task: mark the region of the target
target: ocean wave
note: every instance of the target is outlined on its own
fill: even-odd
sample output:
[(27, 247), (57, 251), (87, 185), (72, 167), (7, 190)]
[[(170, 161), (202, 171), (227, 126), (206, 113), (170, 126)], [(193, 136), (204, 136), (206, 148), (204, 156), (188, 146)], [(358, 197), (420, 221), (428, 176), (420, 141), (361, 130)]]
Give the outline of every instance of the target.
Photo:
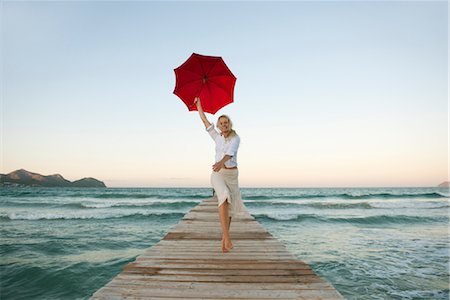
[[(2, 196), (9, 198), (72, 198), (116, 199), (171, 199), (204, 200), (212, 197), (212, 188), (206, 188), (136, 188), (117, 189), (113, 188), (101, 189), (52, 188), (25, 188), (23, 189), (5, 189), (0, 191)], [(344, 189), (268, 189), (266, 190), (242, 188), (243, 200), (271, 200), (278, 199), (287, 200), (310, 199), (338, 198), (341, 199), (376, 199), (421, 198), (432, 199), (449, 198), (448, 190), (425, 188), (404, 189), (396, 188), (389, 189), (385, 188), (381, 189), (362, 189), (356, 188)]]
[[(272, 200), (268, 201), (244, 200), (246, 207), (258, 209), (269, 207), (273, 207), (298, 210), (310, 208), (320, 210), (336, 210), (359, 209), (365, 210), (378, 209), (445, 209), (450, 207), (448, 201), (443, 201), (439, 199), (416, 201), (409, 201), (405, 199), (373, 201), (375, 200), (360, 201), (338, 200), (306, 200), (299, 199), (295, 200)], [(16, 201), (12, 200), (0, 204), (0, 207), (12, 207), (44, 209), (48, 208), (51, 209), (99, 209), (112, 208), (116, 209), (123, 208), (162, 209), (188, 209), (193, 207), (201, 202), (201, 200), (175, 199), (106, 199), (102, 200), (92, 199), (75, 200), (77, 199), (57, 200), (45, 199), (44, 202), (32, 201)]]
[(300, 209), (304, 208), (323, 209), (335, 209), (339, 210), (348, 209), (419, 209), (439, 209), (448, 208), (449, 204), (441, 200), (425, 201), (406, 201), (404, 199), (397, 201), (391, 201), (387, 200), (377, 201), (369, 200), (368, 202), (362, 201), (357, 202), (345, 200), (340, 200), (340, 202), (333, 201), (333, 202), (324, 200), (320, 201), (290, 200), (280, 200), (264, 201), (246, 200), (245, 204), (249, 207), (260, 208), (268, 207), (268, 206), (272, 207)]
[(324, 194), (320, 194), (286, 195), (259, 195), (251, 196), (251, 195), (242, 197), (245, 200), (263, 200), (284, 199), (288, 200), (297, 199), (305, 199), (328, 198), (355, 199), (387, 199), (410, 198), (427, 198), (432, 199), (449, 198), (449, 195), (437, 192), (432, 192), (428, 193), (403, 193), (399, 194), (395, 193), (366, 193), (368, 194), (360, 193), (346, 193)]
[(430, 207), (427, 209), (437, 209), (450, 208), (450, 205), (446, 204), (448, 205), (434, 206), (436, 207)]
[(46, 188), (32, 188), (24, 190), (14, 189), (8, 191), (2, 189), (2, 196), (5, 196), (9, 198), (49, 198), (53, 197), (74, 198), (114, 199), (182, 199), (186, 199), (190, 200), (195, 199), (202, 200), (207, 199), (212, 197), (212, 189), (208, 189), (205, 191), (191, 191), (183, 189), (163, 190), (155, 189), (150, 189), (147, 191), (144, 189), (135, 190), (131, 189), (120, 190), (110, 189), (92, 189), (82, 190), (78, 189)]
[(348, 199), (371, 199), (378, 198), (387, 199), (408, 198), (423, 198), (432, 199), (449, 198), (449, 195), (445, 195), (445, 194), (437, 192), (432, 192), (428, 193), (405, 193), (401, 194), (389, 193), (378, 193), (374, 194), (358, 195), (346, 194)]
[(142, 193), (144, 194), (134, 193), (105, 193), (107, 194), (92, 195), (88, 196), (91, 198), (104, 199), (148, 199), (152, 198), (155, 199), (191, 199), (189, 200), (195, 199), (202, 200), (207, 199), (212, 197), (212, 195), (197, 194), (189, 195), (168, 195), (154, 194), (150, 194)]
[(313, 208), (322, 209), (351, 209), (355, 208), (360, 209), (371, 209), (376, 208), (369, 203), (365, 202), (360, 202), (358, 203), (309, 203), (304, 205), (304, 206)]
[(267, 206), (288, 207), (306, 207), (318, 209), (370, 209), (375, 208), (371, 204), (366, 202), (350, 203), (345, 203), (315, 202), (305, 202), (307, 203), (296, 201), (297, 202), (291, 201), (283, 201), (285, 200), (278, 201), (260, 201), (248, 202), (244, 203), (250, 207), (263, 207)]
[(359, 224), (378, 225), (390, 223), (395, 224), (411, 224), (420, 223), (443, 222), (448, 222), (448, 217), (437, 216), (435, 217), (415, 216), (401, 215), (380, 215), (361, 217), (328, 217), (311, 214), (278, 214), (265, 213), (261, 214), (253, 214), (254, 217), (260, 220), (291, 222), (316, 221), (330, 223), (344, 223)]
[(147, 208), (189, 208), (199, 204), (199, 201), (173, 201), (169, 202), (163, 201), (153, 201), (151, 202), (106, 202), (102, 203), (98, 202), (90, 203), (92, 202), (84, 202), (78, 204), (79, 208), (113, 208), (111, 207), (118, 208), (128, 208), (132, 207)]
[(61, 200), (55, 199), (43, 199), (39, 202), (35, 200), (29, 201), (19, 200), (21, 201), (13, 200), (11, 199), (0, 204), (3, 207), (25, 207), (48, 208), (91, 208), (128, 207), (142, 207), (161, 208), (165, 207), (172, 208), (187, 208), (199, 204), (202, 200), (182, 199), (125, 199), (99, 200), (87, 198), (82, 200), (66, 199)]
[(120, 218), (151, 217), (155, 217), (167, 219), (172, 218), (180, 218), (186, 214), (183, 212), (120, 212), (96, 213), (34, 213), (28, 212), (26, 213), (0, 213), (0, 220), (61, 220), (84, 219), (113, 219)]

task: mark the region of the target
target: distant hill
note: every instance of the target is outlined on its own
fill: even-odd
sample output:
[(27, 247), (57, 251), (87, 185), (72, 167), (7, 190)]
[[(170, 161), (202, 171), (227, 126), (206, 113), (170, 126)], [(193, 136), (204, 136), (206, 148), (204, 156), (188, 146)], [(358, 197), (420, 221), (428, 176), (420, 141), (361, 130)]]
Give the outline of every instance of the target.
[(438, 185), (438, 187), (450, 187), (450, 182), (448, 181), (444, 181), (444, 182)]
[(104, 183), (94, 178), (92, 178), (88, 177), (90, 178), (85, 178), (78, 180), (72, 182), (72, 186), (75, 187), (106, 187)]
[(0, 186), (22, 186), (45, 187), (107, 187), (104, 183), (96, 179), (92, 178), (84, 178), (73, 182), (66, 180), (63, 176), (59, 174), (51, 175), (47, 175), (47, 176), (35, 173), (22, 169), (14, 171), (8, 174), (0, 174)]

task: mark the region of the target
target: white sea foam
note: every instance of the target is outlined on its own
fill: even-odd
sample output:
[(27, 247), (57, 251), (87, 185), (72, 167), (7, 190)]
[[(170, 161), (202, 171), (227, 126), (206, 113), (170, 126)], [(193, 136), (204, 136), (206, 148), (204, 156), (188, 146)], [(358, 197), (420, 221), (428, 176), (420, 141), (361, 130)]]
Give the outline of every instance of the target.
[(86, 200), (81, 202), (81, 206), (87, 208), (105, 208), (123, 206), (136, 206), (136, 207), (148, 205), (166, 204), (183, 203), (191, 203), (194, 205), (201, 202), (201, 200), (185, 199), (163, 199), (165, 200), (155, 198), (153, 199), (131, 199), (109, 200)]
[(49, 220), (66, 219), (64, 220), (73, 219), (97, 219), (120, 218), (124, 217), (137, 215), (146, 216), (155, 216), (172, 215), (179, 214), (181, 215), (185, 213), (181, 211), (158, 211), (150, 210), (146, 211), (138, 210), (123, 210), (121, 211), (116, 211), (112, 212), (104, 211), (99, 212), (97, 211), (91, 211), (83, 212), (85, 211), (63, 212), (32, 212), (28, 211), (22, 212), (18, 212), (0, 213), (0, 217), (5, 218), (12, 220)]
[(61, 258), (66, 261), (72, 263), (88, 262), (93, 263), (97, 263), (104, 262), (112, 260), (121, 259), (137, 256), (143, 253), (146, 249), (133, 249), (135, 248), (128, 249), (107, 249), (87, 251), (79, 254), (66, 255)]
[(353, 208), (358, 209), (368, 209), (372, 208), (377, 209), (391, 209), (400, 208), (423, 209), (445, 208), (450, 206), (450, 199), (440, 198), (442, 199), (413, 199), (415, 200), (401, 198), (399, 199), (376, 199), (354, 200), (330, 198), (322, 199), (298, 199), (294, 200), (290, 199), (289, 200), (277, 199), (260, 201), (262, 200), (245, 200), (244, 203), (248, 203), (254, 205), (260, 204), (265, 206), (270, 205), (295, 205), (309, 207), (328, 209), (349, 209)]

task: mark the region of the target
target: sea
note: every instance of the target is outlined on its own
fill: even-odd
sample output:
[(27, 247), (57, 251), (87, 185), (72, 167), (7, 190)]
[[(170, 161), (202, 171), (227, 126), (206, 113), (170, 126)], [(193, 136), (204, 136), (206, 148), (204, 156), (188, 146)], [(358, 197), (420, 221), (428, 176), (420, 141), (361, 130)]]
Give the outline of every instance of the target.
[[(243, 201), (250, 213), (274, 236), (286, 245), (289, 251), (311, 266), (316, 273), (330, 282), (347, 299), (449, 299), (449, 190), (445, 188), (241, 188)], [(120, 272), (124, 266), (157, 242), (193, 207), (212, 196), (211, 188), (114, 188), (92, 189), (68, 188), (0, 188), (0, 203), (1, 299), (87, 299)]]

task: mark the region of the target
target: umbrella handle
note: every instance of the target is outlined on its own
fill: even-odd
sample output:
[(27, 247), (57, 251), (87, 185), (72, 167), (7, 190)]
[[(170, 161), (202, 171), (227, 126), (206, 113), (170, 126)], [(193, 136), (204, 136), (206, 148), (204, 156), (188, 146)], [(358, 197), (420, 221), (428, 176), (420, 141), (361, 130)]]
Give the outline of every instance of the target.
[[(192, 105), (190, 105), (190, 108), (196, 107), (197, 100), (198, 101), (200, 101), (200, 99), (197, 95), (195, 98), (194, 96), (194, 101)], [(197, 99), (198, 97), (198, 100)]]

